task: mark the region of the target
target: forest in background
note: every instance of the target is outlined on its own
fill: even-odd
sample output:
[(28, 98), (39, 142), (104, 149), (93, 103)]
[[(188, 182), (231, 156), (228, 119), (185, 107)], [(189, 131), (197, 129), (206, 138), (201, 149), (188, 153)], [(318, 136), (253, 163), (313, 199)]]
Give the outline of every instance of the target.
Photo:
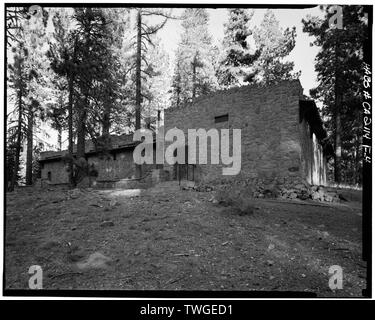
[[(299, 77), (300, 73), (293, 72), (294, 63), (284, 60), (295, 47), (296, 32), (294, 27), (282, 29), (272, 11), (267, 10), (260, 25), (250, 29), (249, 25), (254, 11), (250, 9), (228, 9), (228, 21), (224, 21), (224, 37), (220, 46), (215, 46), (208, 30), (209, 13), (203, 8), (188, 8), (180, 15), (175, 15), (172, 9), (138, 8), (44, 8), (34, 7), (6, 7), (7, 83), (6, 146), (6, 184), (10, 192), (24, 179), (27, 186), (33, 184), (40, 172), (38, 158), (45, 145), (36, 139), (42, 124), (47, 123), (58, 132), (58, 146), (62, 146), (62, 132), (68, 134), (68, 154), (65, 159), (69, 168), (71, 186), (76, 185), (90, 170), (84, 158), (86, 140), (91, 139), (97, 149), (104, 154), (112, 134), (130, 133), (139, 128), (155, 129), (159, 112), (168, 107), (186, 104), (196, 97), (218, 90), (255, 83), (270, 84)], [(335, 13), (333, 6), (320, 6), (324, 14), (324, 19), (308, 16), (302, 22), (304, 31), (315, 38), (311, 45), (320, 47), (314, 66), (318, 76), (318, 86), (310, 91), (310, 96), (322, 103), (321, 113), (328, 135), (327, 139), (334, 149), (334, 154), (329, 163), (331, 181), (353, 185), (362, 185), (362, 166), (361, 143), (362, 129), (361, 88), (364, 42), (367, 36), (367, 18), (362, 6), (342, 6), (343, 19), (342, 28), (329, 24), (330, 19)], [(157, 35), (169, 19), (181, 20), (182, 30), (173, 65)], [(24, 143), (26, 147), (26, 158), (23, 164), (20, 157)], [(20, 177), (20, 167), (25, 165), (26, 177)], [(77, 144), (77, 156), (73, 157), (73, 144)], [(159, 22), (151, 24), (150, 17), (157, 17)]]

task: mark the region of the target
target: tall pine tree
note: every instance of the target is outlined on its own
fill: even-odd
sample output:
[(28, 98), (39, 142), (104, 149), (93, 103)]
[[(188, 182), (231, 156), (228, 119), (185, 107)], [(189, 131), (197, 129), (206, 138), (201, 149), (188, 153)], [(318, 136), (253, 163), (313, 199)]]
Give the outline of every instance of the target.
[[(8, 122), (8, 135), (7, 139), (9, 143), (9, 147), (7, 151), (8, 164), (13, 166), (8, 168), (11, 172), (8, 189), (9, 191), (13, 191), (17, 183), (19, 177), (20, 161), (20, 156), (23, 140), (26, 135), (25, 130), (27, 126), (25, 117), (26, 113), (26, 97), (28, 93), (28, 81), (30, 77), (30, 71), (27, 67), (27, 63), (28, 51), (25, 47), (23, 42), (19, 42), (12, 50), (14, 54), (12, 63), (7, 65), (9, 74), (8, 78), (9, 84), (9, 89), (15, 93), (10, 95), (14, 100), (15, 109), (11, 112), (15, 116), (13, 120), (10, 116)], [(11, 154), (14, 158), (9, 162), (8, 154)]]
[(247, 25), (255, 12), (253, 11), (248, 12), (248, 10), (236, 8), (228, 10), (229, 20), (224, 26), (223, 54), (220, 59), (216, 73), (220, 86), (225, 88), (244, 84), (245, 81), (251, 81), (254, 76), (250, 68), (259, 56), (261, 51), (259, 49), (252, 53), (249, 45), (248, 38), (252, 33)]
[(335, 150), (334, 157), (334, 178), (335, 182), (361, 183), (361, 162), (359, 157), (361, 140), (361, 110), (360, 105), (361, 93), (359, 89), (361, 85), (363, 54), (363, 43), (367, 36), (367, 20), (362, 6), (342, 6), (342, 28), (329, 23), (331, 18), (336, 13), (335, 6), (320, 6), (325, 13), (325, 18), (310, 17), (302, 21), (304, 26), (303, 31), (316, 38), (312, 44), (321, 48), (315, 59), (315, 69), (318, 75), (318, 86), (310, 91), (313, 97), (320, 100), (323, 104), (322, 112), (329, 132), (329, 138)]
[(190, 8), (185, 10), (182, 16), (183, 20), (182, 24), (183, 30), (180, 43), (176, 52), (175, 65), (172, 88), (172, 104), (176, 105), (190, 101), (196, 97), (209, 92), (217, 88), (218, 86), (214, 68), (217, 54), (217, 51), (212, 44), (212, 39), (208, 31), (208, 14), (206, 9), (196, 8)]
[(296, 31), (295, 28), (282, 30), (272, 10), (267, 10), (261, 23), (260, 26), (254, 29), (254, 38), (257, 48), (261, 50), (260, 56), (256, 61), (254, 67), (255, 76), (254, 81), (266, 84), (276, 83), (280, 81), (294, 79), (299, 77), (299, 73), (293, 73), (294, 63), (290, 61), (285, 61), (284, 58), (288, 56), (295, 46)]

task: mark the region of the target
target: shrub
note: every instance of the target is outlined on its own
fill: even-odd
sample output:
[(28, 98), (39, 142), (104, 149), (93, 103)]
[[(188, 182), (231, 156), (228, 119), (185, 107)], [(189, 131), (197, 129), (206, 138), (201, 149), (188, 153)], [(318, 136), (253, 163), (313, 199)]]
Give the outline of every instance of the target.
[(229, 186), (227, 185), (223, 185), (218, 188), (215, 195), (216, 200), (220, 205), (229, 206), (233, 207), (237, 209), (243, 214), (248, 214), (253, 213), (254, 209), (253, 191), (251, 188), (234, 185)]

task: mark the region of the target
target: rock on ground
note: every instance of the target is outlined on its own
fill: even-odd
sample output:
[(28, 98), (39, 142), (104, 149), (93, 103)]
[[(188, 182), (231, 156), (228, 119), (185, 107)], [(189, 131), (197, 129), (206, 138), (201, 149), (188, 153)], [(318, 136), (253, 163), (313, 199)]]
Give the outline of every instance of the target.
[(99, 252), (94, 252), (96, 253), (91, 254), (85, 261), (77, 263), (77, 267), (82, 270), (93, 269), (107, 268), (108, 264), (111, 260), (110, 258), (106, 256)]

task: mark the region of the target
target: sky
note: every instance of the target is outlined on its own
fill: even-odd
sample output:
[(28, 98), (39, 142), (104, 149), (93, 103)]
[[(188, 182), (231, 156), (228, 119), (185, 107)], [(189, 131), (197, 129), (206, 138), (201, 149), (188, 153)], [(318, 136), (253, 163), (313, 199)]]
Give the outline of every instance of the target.
[[(317, 7), (309, 9), (273, 9), (274, 14), (279, 22), (282, 29), (296, 27), (296, 46), (290, 54), (287, 59), (295, 63), (294, 71), (301, 71), (300, 81), (304, 90), (304, 94), (309, 95), (309, 90), (317, 85), (316, 78), (316, 74), (314, 70), (314, 59), (319, 50), (317, 47), (310, 47), (310, 43), (315, 39), (302, 32), (302, 19), (309, 15), (323, 17), (323, 12)], [(169, 20), (162, 30), (160, 30), (158, 34), (165, 49), (169, 55), (172, 62), (174, 58), (174, 53), (180, 40), (182, 29), (180, 20)], [(224, 25), (228, 20), (227, 9), (207, 9), (209, 16), (209, 31), (213, 38), (214, 44), (220, 44), (224, 36)], [(267, 9), (254, 9), (254, 15), (249, 23), (250, 31), (253, 26), (260, 24)], [(173, 14), (177, 16), (180, 15), (183, 9), (174, 9)]]
[[(309, 9), (272, 9), (282, 29), (296, 27), (296, 44), (294, 49), (286, 59), (295, 62), (294, 71), (301, 71), (300, 81), (304, 90), (304, 94), (309, 95), (309, 90), (317, 85), (316, 78), (316, 74), (314, 70), (314, 59), (320, 48), (310, 47), (310, 43), (315, 39), (302, 32), (302, 19), (309, 15), (322, 17), (323, 13), (316, 7)], [(157, 35), (170, 58), (170, 62), (173, 67), (174, 64), (174, 54), (177, 48), (182, 33), (181, 20), (170, 19)], [(213, 39), (213, 44), (220, 46), (224, 35), (224, 25), (228, 20), (228, 9), (207, 9), (209, 16), (209, 31)], [(48, 136), (44, 134), (40, 134), (38, 138), (45, 142), (57, 145), (57, 131), (50, 128), (47, 123), (42, 126), (42, 132), (48, 132)], [(250, 31), (255, 26), (260, 24), (267, 9), (254, 9), (254, 14), (249, 24)], [(160, 18), (148, 18), (148, 22), (152, 25), (161, 21)], [(184, 9), (175, 9), (171, 13), (179, 17)], [(63, 148), (67, 147), (67, 134), (63, 131)], [(134, 20), (130, 23), (135, 26)]]

